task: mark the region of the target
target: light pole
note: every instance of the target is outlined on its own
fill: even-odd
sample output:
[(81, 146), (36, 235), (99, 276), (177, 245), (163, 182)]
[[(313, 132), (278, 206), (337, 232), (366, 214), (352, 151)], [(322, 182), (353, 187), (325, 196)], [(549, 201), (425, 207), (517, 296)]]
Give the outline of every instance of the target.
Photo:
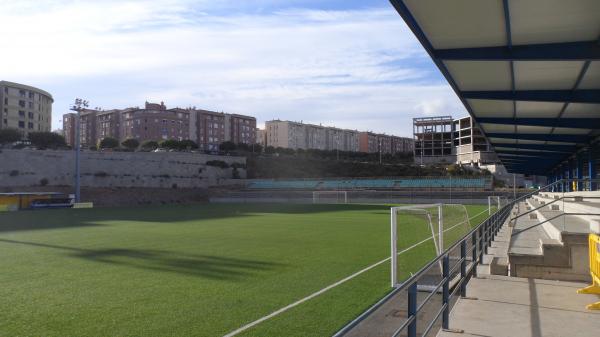
[(339, 161), (339, 134), (336, 134), (336, 160)]
[(81, 201), (80, 192), (80, 123), (81, 111), (88, 107), (90, 102), (77, 98), (74, 104), (70, 109), (72, 111), (77, 111), (77, 116), (75, 122), (75, 144), (74, 148), (75, 154), (75, 202), (79, 203)]
[(382, 165), (382, 141), (383, 140), (379, 139), (379, 164)]

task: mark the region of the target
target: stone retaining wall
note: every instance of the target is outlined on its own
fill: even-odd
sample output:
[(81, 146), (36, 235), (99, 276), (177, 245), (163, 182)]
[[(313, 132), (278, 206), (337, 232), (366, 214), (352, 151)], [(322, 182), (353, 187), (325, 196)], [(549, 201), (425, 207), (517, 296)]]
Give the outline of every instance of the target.
[[(225, 162), (230, 165), (236, 163), (245, 165), (246, 161), (244, 157), (217, 156), (194, 153), (103, 152), (88, 151), (81, 153), (81, 185), (89, 187), (99, 187), (186, 188), (203, 188), (230, 184), (233, 176), (232, 168), (222, 168), (206, 165), (207, 162), (216, 160)], [(39, 186), (70, 186), (74, 185), (75, 155), (72, 151), (0, 150), (0, 187)], [(241, 178), (245, 178), (247, 172), (243, 169), (237, 169)]]

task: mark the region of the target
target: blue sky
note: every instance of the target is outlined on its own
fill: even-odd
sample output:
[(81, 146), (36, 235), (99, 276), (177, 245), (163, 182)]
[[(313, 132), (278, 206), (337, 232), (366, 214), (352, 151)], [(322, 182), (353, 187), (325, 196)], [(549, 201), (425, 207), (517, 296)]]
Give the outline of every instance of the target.
[(53, 126), (58, 129), (63, 114), (77, 96), (88, 99), (93, 107), (118, 108), (143, 105), (145, 101), (165, 102), (168, 107), (188, 106), (256, 116), (260, 125), (271, 119), (284, 119), (409, 136), (412, 132), (411, 119), (418, 116), (442, 114), (465, 115), (464, 109), (420, 45), (387, 0), (354, 1), (294, 0), (120, 0), (87, 1), (83, 0), (0, 0), (0, 31), (4, 46), (11, 46), (12, 53), (0, 53), (0, 79), (34, 85), (51, 92), (55, 98)]

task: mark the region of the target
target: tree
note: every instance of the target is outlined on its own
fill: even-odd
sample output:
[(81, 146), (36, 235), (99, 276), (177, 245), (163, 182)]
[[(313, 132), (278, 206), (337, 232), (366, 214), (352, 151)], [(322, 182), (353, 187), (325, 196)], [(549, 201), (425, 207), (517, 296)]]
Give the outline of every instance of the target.
[(118, 147), (119, 145), (119, 143), (117, 139), (109, 137), (106, 137), (100, 141), (99, 146), (100, 149), (113, 149)]
[(140, 143), (137, 139), (131, 138), (122, 142), (121, 145), (126, 148), (130, 150), (134, 150), (138, 148), (140, 144)]
[(261, 153), (263, 151), (263, 147), (262, 145), (257, 143), (258, 144), (254, 144), (251, 146), (253, 154), (254, 153)]
[(172, 139), (168, 139), (170, 140), (165, 140), (160, 143), (160, 147), (168, 149), (177, 150), (181, 149), (181, 145), (179, 141)]
[(0, 144), (7, 144), (16, 142), (22, 139), (22, 136), (20, 131), (16, 129), (9, 128), (7, 129), (0, 129)]
[(225, 141), (227, 142), (224, 142), (219, 145), (219, 149), (226, 152), (229, 151), (235, 151), (237, 147), (236, 148), (236, 144), (230, 141)]
[(272, 146), (266, 146), (265, 151), (266, 154), (274, 154), (276, 151), (276, 149)]
[(66, 146), (65, 138), (61, 135), (51, 132), (31, 132), (28, 136), (30, 141), (36, 148), (41, 149), (48, 149), (46, 148), (54, 149)]
[(245, 143), (238, 143), (237, 145), (237, 149), (241, 151), (251, 152), (251, 146)]
[(141, 148), (145, 150), (150, 151), (157, 149), (159, 147), (159, 143), (155, 141), (144, 141), (146, 142), (142, 143)]
[(180, 144), (180, 149), (185, 150), (193, 150), (198, 148), (198, 144), (191, 140), (183, 140), (179, 142)]

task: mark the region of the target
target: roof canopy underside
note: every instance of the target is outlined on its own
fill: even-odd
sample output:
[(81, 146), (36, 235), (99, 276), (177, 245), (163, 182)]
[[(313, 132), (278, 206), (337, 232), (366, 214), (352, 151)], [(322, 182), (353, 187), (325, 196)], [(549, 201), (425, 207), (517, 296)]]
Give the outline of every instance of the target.
[(546, 174), (600, 135), (600, 0), (489, 0), (390, 0), (394, 6), (426, 49), (494, 147), (501, 160), (510, 172), (532, 174)]

